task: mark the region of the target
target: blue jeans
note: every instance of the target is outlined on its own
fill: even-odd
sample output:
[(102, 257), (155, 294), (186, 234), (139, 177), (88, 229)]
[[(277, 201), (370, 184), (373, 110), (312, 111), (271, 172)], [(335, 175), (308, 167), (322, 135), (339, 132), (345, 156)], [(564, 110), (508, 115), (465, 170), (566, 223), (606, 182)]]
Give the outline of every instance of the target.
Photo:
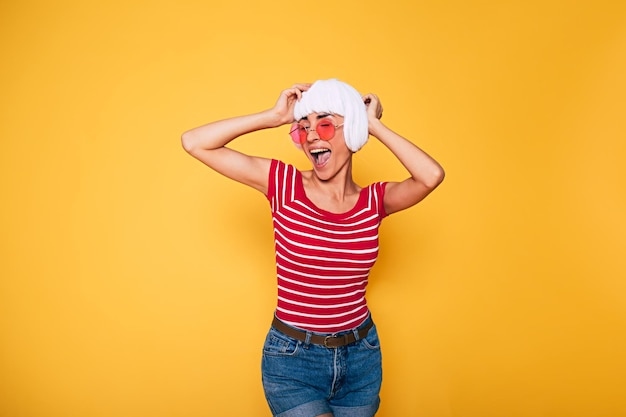
[[(270, 408), (275, 417), (312, 417), (326, 413), (333, 413), (335, 417), (371, 417), (375, 415), (380, 403), (379, 394), (382, 381), (382, 360), (379, 340), (375, 324), (369, 331), (366, 337), (346, 346), (335, 348), (329, 348), (300, 341), (284, 334), (272, 327), (268, 332), (264, 346), (262, 364), (262, 376), (265, 395)], [(360, 327), (366, 325), (372, 318), (368, 318)]]

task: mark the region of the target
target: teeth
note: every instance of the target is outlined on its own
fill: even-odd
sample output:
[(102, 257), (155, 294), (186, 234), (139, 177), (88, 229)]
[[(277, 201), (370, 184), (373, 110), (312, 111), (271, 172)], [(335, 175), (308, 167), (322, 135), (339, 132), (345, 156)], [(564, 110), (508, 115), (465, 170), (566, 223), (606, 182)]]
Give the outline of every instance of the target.
[(326, 149), (323, 149), (323, 148), (321, 149), (311, 149), (310, 152), (312, 154), (316, 154), (326, 152), (330, 150)]
[(317, 148), (315, 149), (310, 149), (310, 153), (311, 155), (315, 160), (317, 164), (322, 156), (322, 154), (329, 153), (331, 152), (330, 149), (324, 148)]

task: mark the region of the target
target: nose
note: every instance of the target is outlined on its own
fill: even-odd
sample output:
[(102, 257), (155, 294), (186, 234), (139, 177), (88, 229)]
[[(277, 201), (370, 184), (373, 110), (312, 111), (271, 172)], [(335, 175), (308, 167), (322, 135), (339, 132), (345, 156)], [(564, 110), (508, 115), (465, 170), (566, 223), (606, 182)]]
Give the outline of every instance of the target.
[[(319, 140), (319, 136), (316, 130), (311, 127), (306, 127), (308, 128), (305, 128), (307, 140)], [(314, 137), (311, 139), (310, 133), (314, 133)]]

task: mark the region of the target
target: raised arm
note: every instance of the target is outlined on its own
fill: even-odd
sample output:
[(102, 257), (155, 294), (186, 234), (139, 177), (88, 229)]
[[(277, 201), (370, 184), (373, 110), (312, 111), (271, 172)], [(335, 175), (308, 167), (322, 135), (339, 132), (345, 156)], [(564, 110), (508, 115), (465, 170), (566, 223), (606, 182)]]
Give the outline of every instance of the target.
[(385, 145), (396, 157), (409, 173), (410, 177), (401, 182), (391, 182), (387, 184), (384, 199), (385, 210), (389, 214), (411, 207), (421, 201), (443, 181), (445, 175), (442, 167), (432, 157), (408, 140), (394, 132), (381, 122), (382, 108), (377, 96), (373, 94), (363, 96), (367, 106), (368, 115), (369, 133)]
[(297, 84), (290, 88), (282, 91), (274, 107), (258, 113), (230, 118), (214, 122), (190, 130), (182, 134), (182, 145), (187, 152), (220, 174), (254, 188), (266, 194), (268, 189), (268, 177), (270, 165), (270, 160), (265, 158), (247, 155), (229, 148), (225, 146), (236, 138), (247, 133), (263, 129), (277, 127), (293, 121), (293, 109), (296, 101), (301, 97), (301, 93), (309, 88), (309, 84)]

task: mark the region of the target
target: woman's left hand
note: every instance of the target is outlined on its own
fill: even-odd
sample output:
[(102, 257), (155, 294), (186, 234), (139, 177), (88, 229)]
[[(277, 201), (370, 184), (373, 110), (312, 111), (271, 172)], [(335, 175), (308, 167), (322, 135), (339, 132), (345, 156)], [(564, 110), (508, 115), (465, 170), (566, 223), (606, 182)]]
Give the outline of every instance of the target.
[(363, 96), (363, 100), (366, 106), (366, 108), (368, 119), (369, 132), (372, 133), (372, 122), (378, 121), (382, 117), (383, 113), (383, 108), (381, 103), (377, 95), (371, 93)]

